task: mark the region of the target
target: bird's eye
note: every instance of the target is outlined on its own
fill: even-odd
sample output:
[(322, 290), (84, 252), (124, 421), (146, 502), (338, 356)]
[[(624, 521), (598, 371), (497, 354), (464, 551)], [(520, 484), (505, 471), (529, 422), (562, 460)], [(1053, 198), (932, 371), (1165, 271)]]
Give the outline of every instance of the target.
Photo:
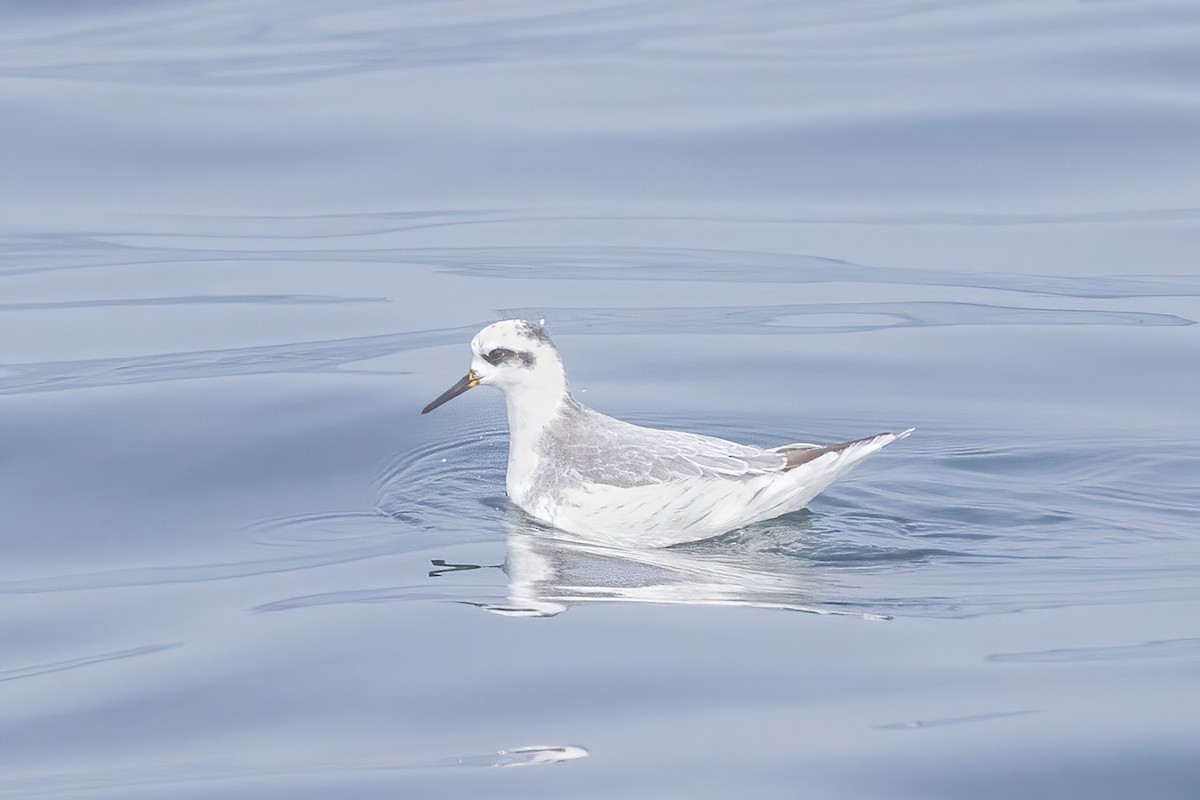
[(496, 348), (482, 357), (487, 361), (493, 365), (497, 365), (513, 356), (513, 351), (505, 348)]

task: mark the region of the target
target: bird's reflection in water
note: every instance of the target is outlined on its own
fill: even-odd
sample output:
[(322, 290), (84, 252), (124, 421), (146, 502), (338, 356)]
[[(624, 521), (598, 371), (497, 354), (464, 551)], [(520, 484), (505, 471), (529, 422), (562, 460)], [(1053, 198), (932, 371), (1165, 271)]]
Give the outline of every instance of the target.
[[(794, 515), (706, 541), (661, 549), (617, 548), (575, 538), (536, 523), (515, 508), (504, 510), (503, 522), (507, 530), (507, 553), (502, 568), (507, 577), (507, 601), (502, 603), (473, 603), (491, 612), (511, 616), (554, 616), (578, 603), (609, 602), (766, 607), (825, 614), (852, 613), (821, 603), (817, 580), (800, 559), (781, 554), (778, 544), (783, 540), (793, 541), (810, 533), (807, 514)], [(477, 565), (435, 561), (432, 575), (473, 568)]]

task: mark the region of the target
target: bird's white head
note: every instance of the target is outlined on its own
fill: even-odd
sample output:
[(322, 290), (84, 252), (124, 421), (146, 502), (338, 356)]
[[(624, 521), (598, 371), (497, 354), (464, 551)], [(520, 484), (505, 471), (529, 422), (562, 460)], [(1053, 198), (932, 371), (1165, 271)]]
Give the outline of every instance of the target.
[(470, 369), (461, 380), (423, 409), (424, 414), (478, 385), (494, 385), (505, 391), (511, 402), (557, 406), (567, 395), (567, 385), (562, 360), (548, 333), (542, 325), (524, 320), (505, 320), (487, 326), (472, 339), (471, 346), (473, 356)]

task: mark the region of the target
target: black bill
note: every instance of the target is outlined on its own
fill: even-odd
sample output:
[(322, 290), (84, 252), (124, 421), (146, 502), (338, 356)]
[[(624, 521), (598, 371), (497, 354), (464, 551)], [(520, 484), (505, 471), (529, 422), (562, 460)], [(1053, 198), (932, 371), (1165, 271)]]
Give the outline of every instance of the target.
[(425, 407), (420, 414), (425, 414), (433, 410), (470, 389), (478, 385), (479, 381), (473, 370), (471, 370), (461, 379), (445, 392)]

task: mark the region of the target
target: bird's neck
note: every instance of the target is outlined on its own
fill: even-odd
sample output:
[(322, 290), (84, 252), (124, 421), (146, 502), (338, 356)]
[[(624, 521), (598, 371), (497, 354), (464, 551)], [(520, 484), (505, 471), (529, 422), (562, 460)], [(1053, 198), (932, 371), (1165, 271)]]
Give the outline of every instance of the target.
[(511, 496), (516, 485), (527, 485), (537, 467), (537, 445), (547, 427), (560, 416), (568, 405), (574, 403), (566, 383), (565, 375), (538, 376), (541, 380), (507, 388), (506, 395), (509, 431), (508, 488)]
[(513, 387), (506, 394), (510, 439), (514, 446), (519, 444), (523, 448), (532, 448), (548, 424), (560, 414), (563, 407), (572, 400), (564, 380), (556, 386)]

